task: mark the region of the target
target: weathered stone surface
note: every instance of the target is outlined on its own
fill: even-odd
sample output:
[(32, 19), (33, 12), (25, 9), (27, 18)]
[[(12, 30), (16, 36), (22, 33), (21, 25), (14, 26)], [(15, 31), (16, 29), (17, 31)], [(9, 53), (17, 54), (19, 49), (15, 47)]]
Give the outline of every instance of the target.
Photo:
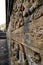
[[(35, 45), (36, 43), (36, 47), (40, 48), (40, 47), (43, 42), (42, 40), (43, 40), (41, 37), (42, 35), (43, 37), (43, 16), (39, 18), (40, 19), (35, 20), (32, 22), (31, 23), (29, 28), (30, 32), (29, 30), (30, 34), (31, 39), (30, 37), (32, 43), (33, 40), (33, 44), (31, 45)], [(40, 23), (40, 21), (41, 21), (41, 22)]]
[[(23, 61), (25, 55), (25, 57), (26, 59), (24, 60), (28, 60), (27, 63), (30, 62), (30, 65), (33, 63), (33, 65), (43, 65), (43, 4), (43, 0), (17, 0), (14, 5), (13, 7), (13, 11), (11, 12), (13, 12), (11, 17), (12, 19), (11, 18), (11, 22), (10, 26), (11, 24), (10, 28), (11, 26), (10, 31), (11, 29), (13, 30), (9, 32), (12, 32), (10, 33), (11, 37), (10, 35), (10, 41), (13, 41), (15, 43), (14, 45), (13, 43), (11, 44), (10, 44), (12, 52), (12, 56), (13, 54), (16, 55), (16, 51), (18, 50), (15, 51), (16, 48), (18, 48), (18, 46), (16, 45), (15, 44), (17, 44), (19, 45), (19, 52), (20, 50), (19, 55), (20, 53), (20, 57), (18, 61), (17, 60), (16, 58), (15, 55), (13, 59), (11, 59), (13, 64), (12, 63), (12, 65), (15, 64), (15, 65), (19, 64), (17, 65), (19, 65), (23, 64), (24, 65), (24, 64), (28, 65), (29, 64), (23, 63), (22, 59)], [(14, 59), (16, 59), (17, 62), (18, 63), (16, 64)], [(29, 60), (29, 56), (27, 55), (30, 55), (31, 60)], [(41, 57), (40, 63), (39, 60)], [(22, 54), (23, 51), (24, 55)], [(34, 57), (35, 52), (36, 54)], [(33, 55), (30, 54), (34, 53), (33, 54)], [(31, 53), (29, 52), (32, 51)], [(32, 55), (32, 59), (31, 57)], [(40, 57), (39, 59), (39, 55)], [(21, 62), (20, 60), (21, 58)], [(41, 62), (42, 64), (40, 64)], [(18, 62), (19, 61), (19, 63)]]

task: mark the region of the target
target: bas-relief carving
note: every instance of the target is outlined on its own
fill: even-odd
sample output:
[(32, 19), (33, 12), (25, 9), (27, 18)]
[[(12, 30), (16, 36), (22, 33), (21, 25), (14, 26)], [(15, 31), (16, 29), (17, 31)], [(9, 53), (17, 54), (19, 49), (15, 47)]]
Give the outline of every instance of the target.
[[(42, 5), (43, 1), (39, 0), (22, 0), (24, 1), (20, 0), (17, 0), (13, 7), (13, 10), (12, 15), (13, 15), (11, 20), (12, 28), (13, 26), (13, 31), (11, 33), (11, 37), (12, 35), (11, 40), (12, 38), (13, 42), (15, 42), (15, 43), (14, 47), (13, 45), (14, 49), (12, 49), (12, 47), (10, 48), (14, 51), (12, 51), (12, 56), (13, 54), (16, 56), (10, 57), (15, 61), (12, 62), (13, 63), (16, 65), (22, 65), (20, 64), (26, 65), (24, 64), (28, 65), (31, 64), (32, 65), (33, 62), (33, 65), (40, 65), (38, 64), (43, 65), (43, 51), (42, 53), (43, 47), (43, 3)], [(16, 52), (18, 53), (17, 54), (19, 53), (19, 58), (21, 55), (21, 60), (19, 59), (20, 60), (17, 59), (17, 55), (16, 54), (13, 53), (17, 53)], [(17, 52), (17, 50), (16, 47), (18, 47), (16, 44), (20, 45), (19, 46), (19, 50)], [(29, 51), (34, 51), (32, 52), (33, 54), (31, 58), (31, 56), (29, 53), (31, 52)], [(38, 50), (33, 50), (36, 48), (40, 49), (39, 50), (39, 53)], [(22, 58), (23, 60), (25, 55), (26, 59), (22, 61)], [(26, 57), (29, 57), (28, 55), (30, 55), (30, 59), (29, 61), (29, 58)], [(17, 61), (19, 61), (17, 63), (19, 64), (17, 64), (14, 62)], [(30, 45), (30, 49), (29, 46), (27, 49), (27, 47), (29, 45)], [(31, 50), (31, 47), (34, 47), (34, 49), (32, 48)], [(25, 51), (20, 51), (23, 49)], [(16, 49), (16, 50), (15, 52), (14, 48), (15, 49)], [(29, 44), (27, 45), (27, 43)], [(14, 60), (15, 58), (16, 60)], [(26, 60), (26, 64), (25, 62)], [(26, 44), (26, 47), (25, 45)], [(28, 54), (27, 53), (28, 51)]]

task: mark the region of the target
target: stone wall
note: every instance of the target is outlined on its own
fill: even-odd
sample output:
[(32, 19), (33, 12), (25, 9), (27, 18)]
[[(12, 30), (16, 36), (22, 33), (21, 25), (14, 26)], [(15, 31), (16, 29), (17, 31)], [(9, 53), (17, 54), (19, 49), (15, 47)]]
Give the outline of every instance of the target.
[(21, 64), (26, 65), (33, 65), (31, 64), (36, 65), (43, 65), (43, 0), (16, 0), (16, 2), (14, 2), (12, 14), (10, 18), (11, 25), (10, 26), (10, 33), (11, 37), (9, 38), (12, 40), (9, 40), (13, 42), (11, 44), (10, 42), (11, 52), (11, 65), (15, 65), (13, 64), (18, 65), (23, 65)]

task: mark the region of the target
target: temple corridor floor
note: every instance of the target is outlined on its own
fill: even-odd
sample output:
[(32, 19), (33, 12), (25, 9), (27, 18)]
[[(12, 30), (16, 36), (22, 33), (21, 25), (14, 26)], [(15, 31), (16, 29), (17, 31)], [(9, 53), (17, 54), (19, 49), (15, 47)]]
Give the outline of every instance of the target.
[(9, 65), (9, 60), (8, 49), (7, 43), (6, 39), (0, 39), (0, 65)]

